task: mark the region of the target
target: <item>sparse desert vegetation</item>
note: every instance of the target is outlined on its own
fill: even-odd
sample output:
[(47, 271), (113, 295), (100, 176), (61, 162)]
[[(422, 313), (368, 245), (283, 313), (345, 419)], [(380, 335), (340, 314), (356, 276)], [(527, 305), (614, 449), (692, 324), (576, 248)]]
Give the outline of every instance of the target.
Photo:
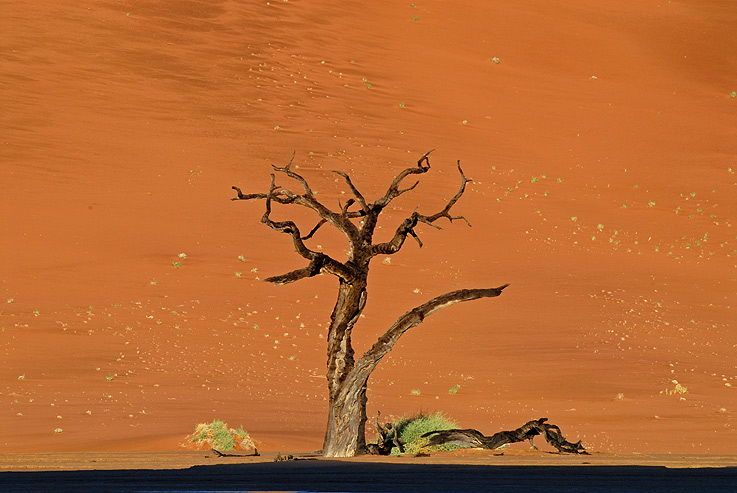
[[(358, 359), (406, 309), (446, 291), (510, 281), (510, 292), (490, 303), (441, 311), (411, 330), (369, 379), (368, 415), (381, 408), (400, 416), (421, 409), (442, 409), (461, 424), (490, 434), (542, 416), (575, 432), (598, 453), (734, 453), (737, 321), (737, 150), (734, 137), (735, 83), (733, 67), (737, 13), (727, 2), (621, 2), (613, 6), (575, 0), (565, 4), (486, 1), (377, 4), (360, 11), (327, 2), (130, 2), (124, 10), (108, 8), (105, 2), (4, 2), (3, 92), (0, 239), (0, 413), (2, 452), (176, 450), (199, 418), (243, 425), (268, 451), (318, 450), (325, 436), (327, 328), (337, 281), (325, 276), (277, 287), (260, 280), (304, 267), (291, 240), (260, 225), (265, 203), (232, 204), (229, 186), (267, 193), (273, 164), (280, 167), (296, 152), (293, 170), (308, 179), (321, 202), (347, 214), (360, 211), (359, 199), (336, 170), (344, 170), (368, 203), (384, 194), (389, 180), (433, 146), (433, 170), (388, 208), (376, 226), (376, 239), (390, 241), (409, 214), (441, 210), (458, 189), (457, 158), (471, 181), (453, 213), (468, 218), (418, 230), (422, 249), (411, 234), (399, 255), (377, 254), (366, 305), (351, 339)], [(315, 252), (346, 262), (345, 236), (322, 225), (306, 243)], [(306, 237), (319, 221), (274, 202), (272, 220), (292, 219)], [(293, 186), (281, 175), (274, 185)]]
[(245, 450), (255, 449), (255, 445), (250, 436), (244, 429), (242, 425), (237, 429), (228, 427), (226, 423), (220, 420), (214, 420), (209, 423), (201, 423), (195, 426), (195, 430), (189, 438), (190, 441), (198, 445), (204, 444), (207, 449), (212, 448), (220, 451)]
[[(429, 452), (435, 450), (452, 450), (458, 447), (450, 445), (444, 445), (437, 447), (427, 447), (427, 441), (422, 435), (432, 431), (459, 428), (457, 423), (440, 412), (429, 413), (427, 412), (419, 412), (414, 414), (398, 418), (392, 421), (392, 427), (399, 436), (400, 440), (404, 441), (405, 454), (416, 454), (422, 452)], [(392, 455), (398, 455), (401, 453), (397, 447), (392, 450)]]

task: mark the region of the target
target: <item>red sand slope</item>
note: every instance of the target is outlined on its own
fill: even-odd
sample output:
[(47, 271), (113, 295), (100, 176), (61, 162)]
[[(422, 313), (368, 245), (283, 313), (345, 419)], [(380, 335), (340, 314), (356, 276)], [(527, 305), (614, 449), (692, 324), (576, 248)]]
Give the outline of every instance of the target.
[[(512, 284), (500, 298), (452, 306), (408, 333), (370, 380), (369, 412), (398, 415), (422, 409), (445, 411), (462, 425), (492, 433), (544, 415), (593, 450), (623, 452), (734, 453), (737, 428), (737, 192), (737, 61), (736, 12), (729, 1), (591, 2), (422, 1), (371, 6), (357, 1), (7, 1), (0, 9), (0, 451), (175, 450), (196, 423), (217, 418), (250, 431), (264, 449), (319, 449), (326, 407), (324, 330), (332, 307), (335, 282), (326, 276), (276, 288), (258, 279), (304, 266), (286, 238), (259, 224), (263, 203), (230, 202), (232, 184), (249, 191), (266, 191), (272, 164), (284, 164), (296, 150), (295, 162), (327, 204), (335, 207), (347, 189), (331, 170), (347, 171), (369, 200), (381, 195), (394, 175), (433, 147), (432, 172), (384, 218), (385, 238), (411, 210), (437, 211), (458, 188), (457, 158), (474, 182), (455, 210), (473, 223), (419, 229), (425, 248), (410, 242), (389, 263), (374, 262), (368, 306), (354, 336), (359, 355), (403, 311), (449, 289)], [(311, 244), (341, 256), (341, 238), (323, 228)], [(279, 210), (310, 228), (315, 219)], [(670, 395), (678, 381), (689, 392)]]

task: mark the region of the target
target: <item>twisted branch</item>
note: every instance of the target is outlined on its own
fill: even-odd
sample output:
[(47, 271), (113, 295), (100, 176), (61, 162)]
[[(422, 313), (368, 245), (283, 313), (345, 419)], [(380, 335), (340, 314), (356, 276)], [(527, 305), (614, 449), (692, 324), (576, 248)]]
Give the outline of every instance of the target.
[[(304, 242), (312, 238), (323, 225), (329, 223), (345, 234), (350, 244), (350, 259), (366, 261), (380, 254), (393, 254), (400, 250), (408, 235), (415, 239), (420, 247), (424, 246), (415, 229), (419, 222), (441, 230), (435, 222), (444, 217), (451, 222), (461, 218), (470, 226), (469, 221), (463, 216), (451, 215), (451, 210), (462, 196), (470, 179), (466, 177), (458, 160), (457, 167), (461, 177), (461, 184), (457, 192), (440, 211), (430, 215), (419, 214), (416, 210), (401, 223), (390, 240), (383, 243), (373, 244), (373, 234), (380, 214), (391, 201), (416, 187), (420, 181), (402, 189), (402, 183), (408, 176), (426, 173), (430, 168), (429, 156), (434, 150), (429, 150), (417, 162), (417, 166), (404, 169), (392, 181), (384, 195), (377, 201), (369, 203), (353, 183), (349, 175), (341, 171), (333, 171), (344, 179), (354, 197), (341, 206), (339, 212), (334, 212), (317, 200), (313, 191), (304, 177), (291, 169), (295, 153), (284, 167), (273, 166), (275, 172), (281, 172), (300, 183), (305, 193), (297, 194), (289, 189), (276, 186), (275, 175), (271, 174), (271, 185), (268, 193), (245, 194), (237, 187), (232, 187), (238, 195), (231, 200), (245, 200), (266, 199), (266, 209), (261, 221), (275, 230), (291, 235), (296, 250), (302, 257), (311, 261), (319, 254), (308, 248)], [(270, 218), (272, 201), (283, 205), (294, 204), (310, 208), (321, 218), (307, 235), (302, 236), (294, 221), (274, 221)], [(321, 271), (331, 271), (346, 281), (352, 277), (350, 264), (343, 264), (325, 256), (327, 260), (322, 262)], [(315, 268), (309, 267), (269, 279), (273, 282), (288, 282), (315, 274)], [(364, 217), (360, 231), (351, 220)], [(352, 205), (357, 203), (361, 210), (348, 210)]]
[(399, 189), (399, 185), (407, 176), (417, 174), (423, 174), (430, 170), (429, 155), (435, 150), (432, 149), (425, 153), (418, 161), (417, 167), (407, 168), (398, 174), (393, 180), (384, 196), (373, 204), (378, 208), (382, 209), (388, 205), (393, 200), (403, 194), (414, 189), (419, 183), (418, 181), (407, 189)]
[(521, 442), (527, 439), (533, 448), (538, 449), (533, 440), (535, 436), (542, 435), (546, 441), (560, 452), (589, 455), (579, 440), (576, 444), (568, 441), (563, 437), (560, 428), (556, 425), (546, 423), (547, 418), (541, 418), (526, 423), (517, 429), (509, 431), (501, 431), (489, 437), (474, 429), (458, 429), (431, 431), (421, 436), (429, 439), (428, 446), (436, 446), (446, 444), (453, 444), (465, 447), (496, 449), (507, 444)]
[(364, 213), (368, 213), (369, 209), (364, 197), (355, 187), (352, 182), (349, 176), (345, 173), (341, 171), (334, 170), (333, 172), (343, 177), (361, 207), (361, 209)]
[(295, 156), (294, 152), (289, 162), (285, 167), (272, 166), (274, 171), (283, 173), (300, 183), (304, 190), (304, 194), (297, 194), (288, 189), (274, 186), (274, 179), (272, 173), (272, 188), (268, 194), (261, 193), (243, 194), (240, 188), (233, 185), (232, 189), (236, 191), (237, 196), (231, 200), (269, 199), (281, 204), (297, 204), (311, 209), (342, 232), (351, 240), (358, 232), (355, 226), (349, 219), (354, 213), (347, 214), (334, 212), (317, 200), (306, 179), (301, 175), (295, 172), (291, 168)]
[(460, 160), (458, 160), (456, 165), (461, 176), (461, 185), (459, 190), (453, 198), (448, 203), (442, 211), (430, 216), (421, 216), (417, 219), (424, 223), (432, 225), (433, 222), (442, 217), (446, 217), (451, 223), (457, 219), (463, 219), (469, 227), (471, 226), (468, 220), (463, 216), (452, 216), (449, 214), (450, 210), (461, 197), (463, 195), (467, 183), (472, 182), (472, 180), (466, 177), (460, 165)]
[(333, 259), (327, 255), (311, 250), (305, 245), (304, 240), (310, 237), (321, 226), (320, 222), (306, 238), (302, 237), (299, 229), (293, 221), (274, 221), (270, 218), (271, 210), (271, 202), (282, 190), (275, 185), (275, 177), (272, 173), (270, 190), (266, 197), (266, 210), (260, 221), (275, 230), (291, 235), (295, 249), (303, 258), (310, 260), (310, 264), (305, 268), (296, 270), (283, 275), (270, 277), (265, 281), (281, 284), (293, 282), (306, 277), (312, 277), (324, 271), (337, 276), (346, 281), (350, 282), (355, 276), (353, 270), (346, 265)]
[[(407, 235), (412, 236), (418, 243), (421, 248), (423, 244), (414, 230), (419, 221), (429, 225), (439, 230), (443, 228), (433, 223), (439, 219), (445, 217), (452, 223), (454, 220), (463, 219), (470, 228), (471, 224), (464, 216), (451, 216), (450, 211), (465, 192), (466, 184), (472, 180), (466, 177), (458, 160), (457, 164), (458, 170), (461, 176), (461, 184), (459, 190), (449, 201), (441, 211), (431, 215), (424, 215), (420, 214), (415, 210), (410, 217), (406, 218), (396, 230), (393, 238), (387, 242), (374, 245), (371, 246), (371, 256), (392, 254), (398, 252), (403, 245)], [(428, 151), (419, 162), (420, 166), (423, 161), (427, 162), (427, 169), (429, 169)]]

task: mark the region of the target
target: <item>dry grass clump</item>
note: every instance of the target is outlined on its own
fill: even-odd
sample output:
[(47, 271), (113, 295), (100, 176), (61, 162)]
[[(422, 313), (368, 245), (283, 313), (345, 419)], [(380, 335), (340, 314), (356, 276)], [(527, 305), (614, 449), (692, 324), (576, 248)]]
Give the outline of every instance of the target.
[(660, 392), (669, 395), (680, 394), (684, 394), (688, 393), (688, 388), (683, 385), (676, 380), (672, 380), (672, 383), (675, 385), (674, 389), (666, 389), (663, 391)]
[(246, 430), (241, 426), (237, 429), (228, 427), (226, 423), (220, 420), (214, 420), (210, 423), (203, 423), (197, 424), (194, 433), (188, 436), (187, 440), (183, 445), (188, 448), (204, 448), (208, 449), (213, 448), (220, 451), (241, 450), (248, 450), (255, 449), (255, 444)]

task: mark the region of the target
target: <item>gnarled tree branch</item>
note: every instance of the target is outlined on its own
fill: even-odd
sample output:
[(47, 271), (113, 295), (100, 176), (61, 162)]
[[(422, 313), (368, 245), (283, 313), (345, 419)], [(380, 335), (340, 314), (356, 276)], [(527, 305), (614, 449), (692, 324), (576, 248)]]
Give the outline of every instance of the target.
[(272, 165), (275, 171), (284, 172), (288, 176), (300, 182), (305, 190), (305, 195), (315, 197), (305, 178), (291, 170), (291, 166), (297, 151), (294, 151), (291, 158), (287, 165), (283, 167), (279, 167)]
[(588, 454), (580, 441), (573, 443), (566, 440), (563, 436), (559, 427), (555, 425), (546, 423), (547, 418), (541, 418), (526, 423), (517, 429), (509, 431), (501, 431), (489, 437), (474, 429), (462, 429), (440, 430), (426, 433), (421, 436), (429, 439), (428, 445), (435, 446), (446, 444), (452, 444), (464, 447), (495, 449), (507, 444), (528, 440), (531, 446), (538, 449), (533, 440), (535, 436), (542, 435), (548, 443), (561, 452), (580, 454)]
[(400, 316), (397, 320), (360, 359), (356, 365), (356, 370), (359, 372), (368, 370), (370, 372), (376, 365), (393, 347), (402, 335), (409, 329), (422, 323), (427, 317), (441, 309), (460, 302), (475, 300), (475, 299), (499, 296), (509, 283), (496, 288), (463, 289), (447, 293), (434, 298)]
[(268, 199), (281, 204), (297, 204), (311, 209), (317, 213), (319, 217), (330, 223), (346, 235), (351, 243), (358, 234), (358, 230), (349, 219), (353, 214), (337, 213), (331, 210), (318, 200), (305, 178), (291, 169), (294, 157), (294, 153), (288, 164), (284, 167), (272, 166), (276, 172), (281, 172), (300, 183), (304, 190), (304, 194), (297, 194), (288, 189), (274, 186), (274, 179), (272, 174), (271, 191), (267, 194), (261, 193), (243, 194), (240, 188), (233, 186), (237, 196), (231, 200), (241, 200)]
[[(438, 229), (442, 229), (437, 225), (433, 223), (443, 217), (452, 222), (457, 219), (463, 219), (470, 227), (470, 223), (462, 216), (450, 216), (450, 210), (463, 195), (467, 183), (473, 181), (466, 177), (458, 161), (457, 165), (461, 178), (461, 185), (457, 193), (449, 201), (441, 211), (431, 215), (424, 215), (414, 211), (411, 216), (405, 219), (396, 230), (392, 239), (387, 242), (374, 245), (371, 246), (370, 256), (394, 254), (401, 249), (408, 234), (417, 240), (421, 248), (422, 244), (414, 229), (420, 221)], [(426, 162), (429, 151), (423, 158)], [(419, 163), (421, 164), (424, 161), (421, 159)], [(429, 170), (429, 161), (427, 167)]]
[[(279, 192), (279, 188), (275, 185), (275, 178), (272, 173), (270, 190), (266, 197), (266, 210), (260, 221), (275, 230), (291, 235), (296, 250), (302, 257), (311, 261), (309, 266), (280, 276), (274, 276), (266, 279), (266, 281), (281, 284), (295, 281), (307, 277), (312, 277), (321, 272), (327, 272), (337, 276), (349, 283), (355, 276), (353, 270), (346, 265), (333, 259), (325, 254), (311, 250), (306, 245), (298, 227), (293, 221), (274, 221), (270, 218), (271, 210), (271, 202), (274, 196)], [(308, 237), (317, 229), (318, 225)]]
[(321, 226), (325, 224), (327, 220), (323, 218), (316, 225), (306, 236), (301, 237), (302, 240), (307, 240), (313, 237), (313, 236)]
[(334, 170), (333, 172), (343, 177), (348, 185), (359, 204), (361, 208), (364, 213), (368, 213), (368, 206), (365, 199), (361, 193), (356, 189), (351, 180), (349, 176), (345, 173), (341, 171)]
[(264, 193), (243, 194), (240, 188), (235, 186), (231, 188), (237, 192), (237, 196), (231, 199), (232, 201), (239, 200), (243, 200), (264, 199), (268, 196)]
[(262, 223), (277, 231), (292, 235), (293, 242), (297, 253), (308, 260), (312, 260), (318, 254), (306, 247), (303, 241), (298, 227), (293, 221), (273, 221), (270, 217), (272, 211), (271, 202), (277, 195), (279, 189), (275, 184), (275, 176), (271, 173), (271, 184), (269, 192), (266, 196), (266, 209), (261, 219)]
[(459, 190), (453, 198), (448, 202), (443, 210), (431, 216), (420, 216), (417, 220), (432, 225), (433, 222), (442, 217), (446, 217), (451, 222), (457, 219), (463, 219), (470, 227), (470, 224), (466, 218), (462, 216), (452, 216), (449, 214), (450, 210), (462, 196), (465, 190), (466, 184), (472, 181), (472, 180), (466, 177), (460, 165), (460, 160), (458, 160), (456, 165), (461, 176), (461, 185)]
[(279, 285), (294, 282), (307, 277), (312, 277), (324, 272), (332, 274), (344, 280), (348, 280), (353, 279), (355, 275), (350, 268), (322, 253), (316, 253), (308, 266), (304, 268), (295, 270), (282, 275), (267, 277), (264, 281), (273, 283)]
[(432, 149), (425, 153), (418, 161), (417, 167), (407, 168), (398, 174), (393, 180), (384, 196), (375, 202), (374, 205), (381, 209), (387, 206), (392, 200), (409, 191), (414, 189), (418, 185), (419, 181), (408, 188), (404, 189), (400, 189), (399, 187), (402, 181), (409, 175), (420, 174), (426, 173), (430, 169), (429, 154), (435, 150)]

